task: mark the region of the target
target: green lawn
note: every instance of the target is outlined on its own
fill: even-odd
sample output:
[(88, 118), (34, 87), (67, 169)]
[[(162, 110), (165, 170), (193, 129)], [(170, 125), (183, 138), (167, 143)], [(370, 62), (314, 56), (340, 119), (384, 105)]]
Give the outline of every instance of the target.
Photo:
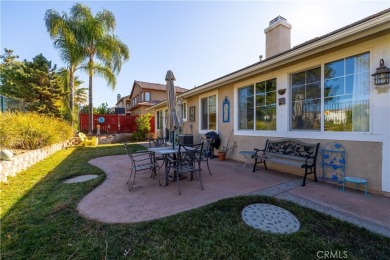
[[(77, 214), (77, 203), (104, 180), (105, 176), (101, 170), (88, 164), (87, 161), (96, 157), (121, 154), (125, 153), (123, 145), (104, 145), (96, 147), (82, 147), (63, 150), (10, 179), (9, 184), (1, 186), (1, 259), (119, 259), (123, 258), (144, 259), (211, 259), (314, 259), (325, 255), (325, 251), (346, 259), (390, 259), (390, 239), (370, 232), (366, 230), (309, 209), (301, 207), (293, 203), (260, 196), (243, 196), (222, 200), (206, 206), (162, 219), (134, 224), (105, 224), (85, 219)], [(275, 235), (258, 231), (247, 226), (241, 219), (241, 210), (246, 206), (253, 203), (269, 203), (290, 210), (301, 222), (301, 230), (291, 235)], [(101, 177), (82, 184), (65, 185), (61, 182), (70, 177), (86, 174), (97, 174)]]

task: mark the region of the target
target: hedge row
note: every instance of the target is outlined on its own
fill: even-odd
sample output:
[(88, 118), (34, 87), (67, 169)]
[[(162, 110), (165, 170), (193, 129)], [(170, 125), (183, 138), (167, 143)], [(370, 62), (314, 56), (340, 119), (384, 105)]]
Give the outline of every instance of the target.
[(7, 148), (8, 149), (26, 149), (31, 150), (41, 148), (53, 144), (63, 142), (70, 139), (73, 135), (72, 127), (65, 121), (51, 117), (34, 113), (7, 113), (0, 113), (0, 145), (1, 149)]

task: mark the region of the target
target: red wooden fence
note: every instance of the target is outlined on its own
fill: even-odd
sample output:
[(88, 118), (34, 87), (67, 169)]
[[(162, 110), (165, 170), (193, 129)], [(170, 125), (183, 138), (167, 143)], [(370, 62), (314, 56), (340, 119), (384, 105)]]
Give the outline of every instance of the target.
[[(107, 114), (93, 114), (93, 132), (96, 132), (97, 125), (100, 125), (100, 132), (103, 134), (128, 133), (132, 133), (135, 132), (137, 128), (135, 120), (138, 116), (123, 115)], [(88, 114), (80, 114), (80, 123), (79, 130), (82, 132), (88, 132), (88, 120), (89, 122)], [(150, 122), (151, 128), (151, 132), (154, 132), (155, 126), (155, 121), (153, 116)]]

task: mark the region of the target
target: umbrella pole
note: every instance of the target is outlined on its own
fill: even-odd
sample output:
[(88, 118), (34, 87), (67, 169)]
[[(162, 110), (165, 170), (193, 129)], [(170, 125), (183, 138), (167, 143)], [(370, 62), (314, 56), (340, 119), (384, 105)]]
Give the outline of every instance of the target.
[(173, 149), (175, 149), (175, 142), (174, 129), (172, 132), (172, 141)]

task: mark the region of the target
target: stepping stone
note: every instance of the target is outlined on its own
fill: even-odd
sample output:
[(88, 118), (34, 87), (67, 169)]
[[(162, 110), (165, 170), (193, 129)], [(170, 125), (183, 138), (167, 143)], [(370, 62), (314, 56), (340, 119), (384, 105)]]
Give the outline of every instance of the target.
[(83, 176), (79, 176), (69, 179), (66, 180), (62, 183), (68, 183), (66, 184), (73, 183), (86, 182), (86, 181), (97, 178), (99, 176), (97, 175), (81, 175)]
[(267, 232), (279, 234), (290, 234), (298, 231), (300, 227), (300, 223), (294, 215), (288, 211), (282, 208), (273, 205), (267, 204), (261, 204), (259, 203), (250, 205), (244, 208), (242, 212), (242, 217), (245, 223), (253, 228), (261, 230)]

